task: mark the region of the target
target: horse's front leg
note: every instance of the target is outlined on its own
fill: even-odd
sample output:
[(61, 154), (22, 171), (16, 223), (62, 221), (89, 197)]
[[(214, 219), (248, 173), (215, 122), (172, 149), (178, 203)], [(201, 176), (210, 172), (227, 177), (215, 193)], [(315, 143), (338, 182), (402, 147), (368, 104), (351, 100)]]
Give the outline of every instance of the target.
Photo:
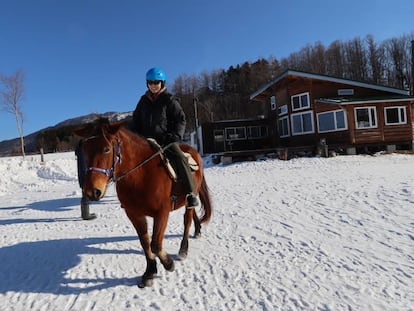
[(141, 280), (138, 284), (138, 286), (142, 288), (144, 287), (148, 287), (153, 285), (153, 279), (155, 274), (157, 274), (157, 266), (155, 256), (152, 252), (151, 250), (150, 243), (150, 237), (147, 231), (142, 237), (140, 235), (140, 239), (142, 247), (143, 247), (146, 259), (147, 266), (145, 271), (141, 278)]
[(189, 235), (190, 229), (192, 222), (193, 217), (195, 214), (195, 212), (193, 208), (191, 209), (186, 209), (184, 216), (184, 231), (179, 251), (179, 258), (183, 260), (187, 257), (188, 252), (189, 240)]
[(168, 221), (169, 213), (167, 209), (162, 210), (154, 219), (153, 236), (152, 234), (151, 248), (152, 252), (157, 255), (165, 269), (168, 271), (174, 271), (174, 262), (172, 258), (167, 254), (163, 248), (163, 242), (164, 236)]
[(145, 217), (135, 217), (132, 213), (128, 213), (128, 210), (126, 210), (128, 218), (130, 219), (139, 237), (141, 245), (143, 249), (145, 256), (147, 265), (144, 273), (141, 278), (141, 280), (137, 285), (142, 288), (152, 286), (153, 282), (154, 275), (157, 274), (157, 269), (155, 255), (152, 253), (150, 243), (150, 237), (148, 233), (147, 222)]

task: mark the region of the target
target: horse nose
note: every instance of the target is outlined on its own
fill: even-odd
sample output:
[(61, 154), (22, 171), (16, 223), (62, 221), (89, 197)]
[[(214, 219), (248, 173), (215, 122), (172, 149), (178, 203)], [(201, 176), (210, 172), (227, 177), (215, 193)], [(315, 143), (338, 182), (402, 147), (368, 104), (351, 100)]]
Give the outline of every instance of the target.
[(100, 190), (96, 188), (93, 190), (93, 196), (95, 200), (99, 200), (101, 198), (101, 194), (102, 194), (101, 190)]

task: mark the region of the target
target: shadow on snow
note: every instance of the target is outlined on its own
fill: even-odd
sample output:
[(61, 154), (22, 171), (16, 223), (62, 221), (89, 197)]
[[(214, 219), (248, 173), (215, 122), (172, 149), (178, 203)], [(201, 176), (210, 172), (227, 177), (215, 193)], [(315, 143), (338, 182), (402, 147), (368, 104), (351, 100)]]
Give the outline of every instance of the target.
[[(39, 218), (31, 219), (23, 217), (17, 218), (0, 219), (0, 225), (9, 225), (23, 223), (55, 222), (60, 221), (72, 221), (80, 218), (80, 197), (73, 198), (66, 198), (45, 200), (43, 201), (31, 202), (23, 206), (0, 207), (0, 210), (6, 211), (7, 210), (13, 211), (13, 215), (18, 215), (28, 209), (40, 211), (53, 212), (61, 212), (70, 211), (74, 209), (74, 208), (79, 209), (79, 217), (71, 218), (73, 217), (55, 218), (45, 218), (41, 219)], [(116, 203), (118, 201), (116, 199), (111, 198), (104, 200), (96, 204)], [(95, 202), (90, 205), (95, 205)]]
[[(93, 290), (114, 287), (120, 285), (132, 286), (137, 284), (138, 276), (117, 278), (112, 277), (68, 278), (65, 275), (69, 270), (81, 264), (81, 255), (88, 254), (143, 254), (143, 252), (135, 249), (127, 249), (119, 250), (99, 248), (98, 244), (136, 240), (139, 248), (139, 242), (136, 236), (125, 237), (124, 235), (118, 237), (89, 238), (81, 239), (65, 239), (42, 241), (28, 242), (24, 242), (13, 245), (0, 248), (0, 293), (4, 294), (9, 291), (33, 293), (47, 293), (68, 295), (89, 292)], [(143, 260), (138, 257), (137, 260)]]
[(0, 207), (1, 210), (22, 210), (29, 209), (41, 211), (52, 211), (59, 212), (72, 210), (74, 206), (80, 205), (81, 197), (75, 198), (64, 198), (47, 200), (34, 202), (29, 203), (24, 206), (16, 206), (4, 207)]

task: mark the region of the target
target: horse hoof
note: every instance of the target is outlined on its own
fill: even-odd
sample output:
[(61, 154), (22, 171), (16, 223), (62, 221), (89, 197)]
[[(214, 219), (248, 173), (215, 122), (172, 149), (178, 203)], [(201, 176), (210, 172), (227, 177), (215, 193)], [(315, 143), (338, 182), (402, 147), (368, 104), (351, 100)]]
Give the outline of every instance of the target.
[(172, 259), (171, 262), (165, 265), (164, 266), (166, 270), (170, 272), (174, 271), (175, 265), (174, 266), (174, 262)]
[(201, 236), (201, 232), (197, 232), (199, 233), (195, 233), (194, 236), (195, 239), (199, 239)]
[(187, 258), (187, 252), (185, 251), (180, 251), (178, 255), (178, 259), (181, 260), (183, 260)]
[(140, 288), (151, 287), (153, 286), (153, 279), (143, 279), (138, 283), (138, 287)]

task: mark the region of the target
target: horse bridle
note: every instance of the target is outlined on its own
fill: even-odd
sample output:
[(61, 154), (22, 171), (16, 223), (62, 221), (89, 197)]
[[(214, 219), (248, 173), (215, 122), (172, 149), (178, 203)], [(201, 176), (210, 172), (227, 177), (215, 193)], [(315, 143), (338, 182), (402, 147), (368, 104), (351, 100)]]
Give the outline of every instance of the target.
[[(113, 154), (113, 160), (112, 165), (110, 168), (106, 169), (92, 166), (87, 168), (87, 171), (92, 171), (102, 173), (108, 177), (110, 181), (114, 181), (114, 177), (115, 167), (118, 163), (120, 164), (122, 163), (121, 156), (121, 147), (122, 143), (119, 139), (118, 142), (117, 152), (115, 152), (115, 144), (116, 143), (112, 142)], [(87, 140), (97, 137), (98, 136), (93, 136), (86, 139)]]
[[(102, 173), (106, 175), (109, 179), (108, 182), (113, 182), (115, 183), (124, 178), (156, 157), (162, 154), (166, 150), (173, 144), (169, 144), (163, 148), (161, 148), (153, 154), (138, 164), (134, 167), (123, 174), (115, 178), (115, 168), (118, 163), (120, 164), (122, 163), (121, 152), (122, 141), (119, 139), (117, 139), (117, 149), (115, 144), (112, 140), (113, 156), (113, 162), (111, 167), (107, 169), (96, 167), (88, 167), (86, 171), (92, 171)], [(84, 140), (84, 141), (94, 138), (98, 136), (92, 136)], [(115, 148), (117, 150), (115, 153)]]

